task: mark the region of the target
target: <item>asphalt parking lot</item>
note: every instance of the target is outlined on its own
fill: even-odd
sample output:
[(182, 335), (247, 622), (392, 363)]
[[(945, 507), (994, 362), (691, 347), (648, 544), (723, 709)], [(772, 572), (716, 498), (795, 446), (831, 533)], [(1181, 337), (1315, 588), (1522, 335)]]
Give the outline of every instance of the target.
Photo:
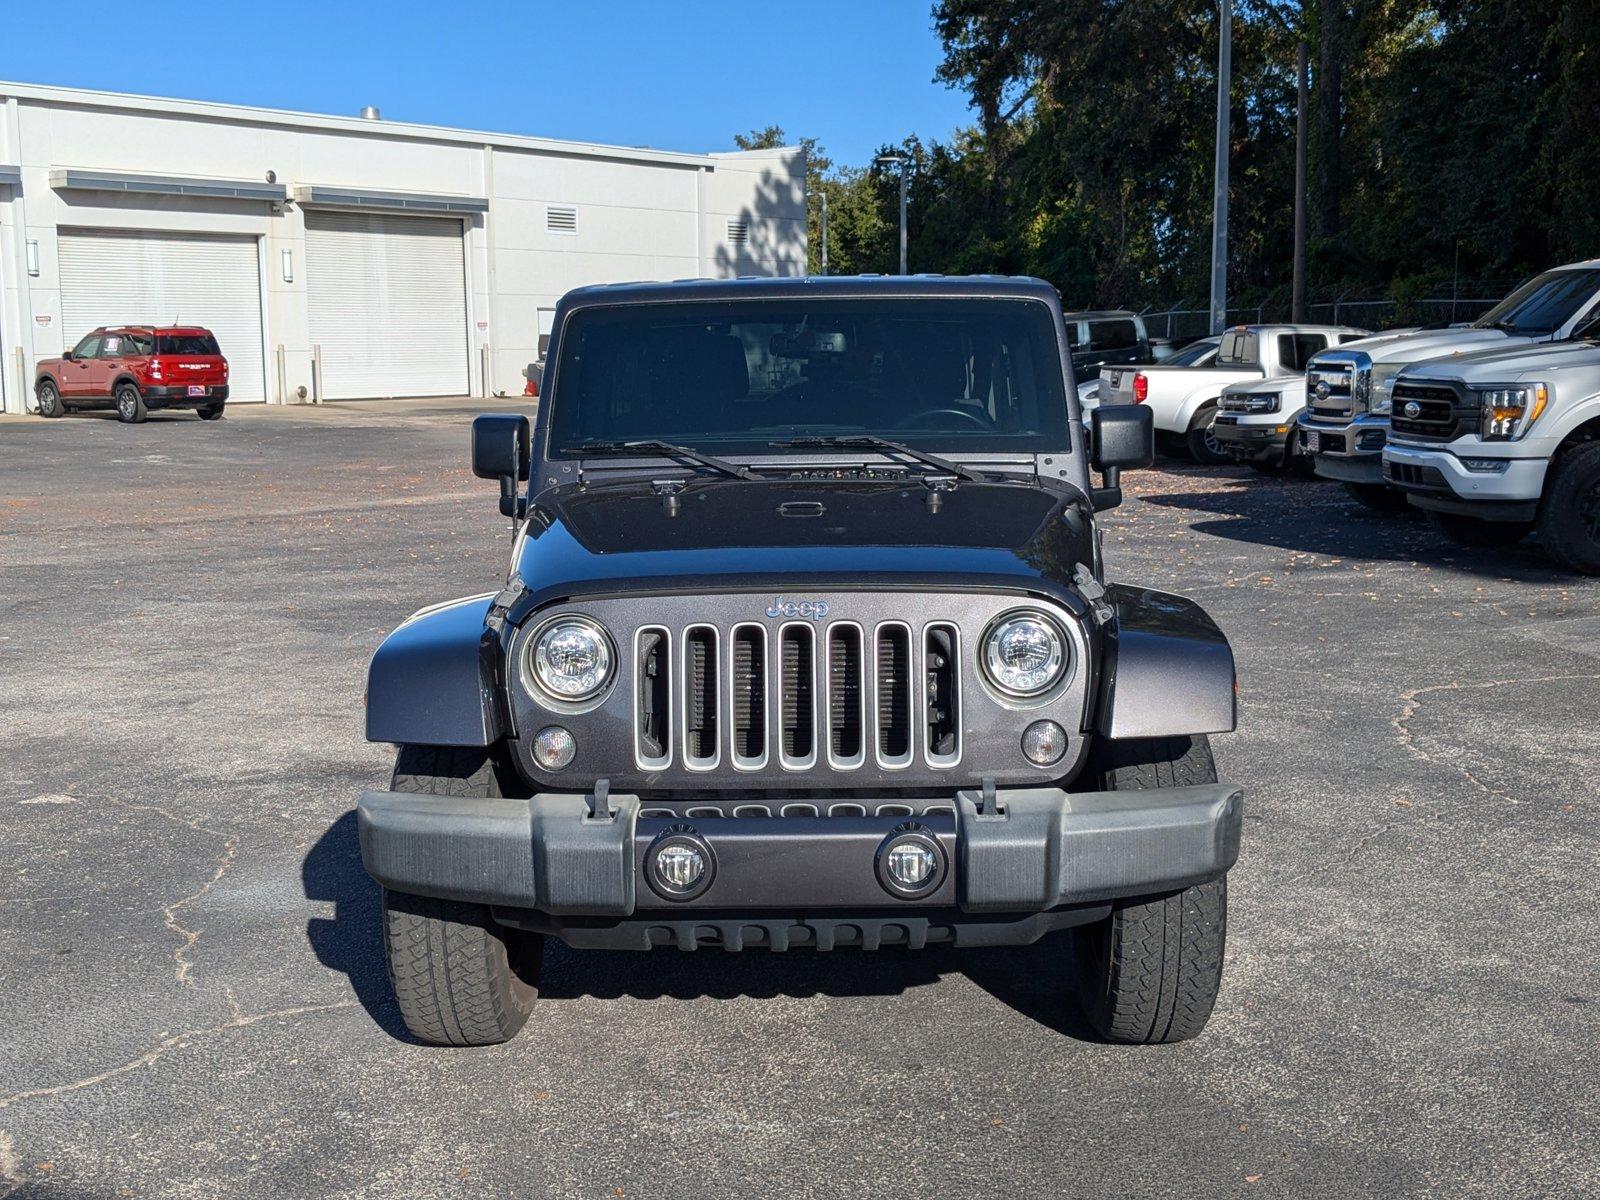
[(100, 416), (0, 424), (0, 1196), (1102, 1196), (1594, 1195), (1600, 1188), (1600, 871), (1600, 583), (1558, 574), (1533, 548), (1469, 552), (1440, 544), (1420, 520), (1369, 516), (1332, 485), (1171, 464), (1129, 477), (1135, 499), (1107, 519), (1111, 575), (1195, 595), (1233, 638), (1242, 678), (1241, 732), (1214, 741), (1221, 774), (1247, 788), (1246, 845), (1235, 873), (1224, 991), (1208, 1032), (1182, 1046), (1128, 1049), (1092, 1042), (1065, 997), (1064, 940), (1016, 951), (626, 955), (547, 950), (543, 994), (524, 1032), (506, 1047), (462, 1052), (409, 1044), (388, 995), (376, 934), (377, 891), (360, 869), (350, 805), (358, 790), (386, 781), (391, 752), (360, 737), (365, 663), (384, 633), (421, 604), (495, 587), (509, 546), (492, 489), (467, 471), (467, 406), (413, 404), (240, 413), (215, 424), (175, 415), (130, 428)]

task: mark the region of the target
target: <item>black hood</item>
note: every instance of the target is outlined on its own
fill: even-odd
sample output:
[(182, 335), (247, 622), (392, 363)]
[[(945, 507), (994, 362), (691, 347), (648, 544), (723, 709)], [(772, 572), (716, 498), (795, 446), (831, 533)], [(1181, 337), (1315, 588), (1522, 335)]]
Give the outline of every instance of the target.
[(1092, 562), (1091, 526), (1074, 494), (1059, 493), (1025, 482), (960, 483), (930, 504), (930, 492), (920, 483), (901, 479), (842, 481), (704, 479), (688, 481), (671, 503), (643, 481), (554, 489), (540, 494), (516, 568), (536, 603), (582, 594), (633, 592), (918, 587), (993, 588), (1067, 594), (1075, 564)]

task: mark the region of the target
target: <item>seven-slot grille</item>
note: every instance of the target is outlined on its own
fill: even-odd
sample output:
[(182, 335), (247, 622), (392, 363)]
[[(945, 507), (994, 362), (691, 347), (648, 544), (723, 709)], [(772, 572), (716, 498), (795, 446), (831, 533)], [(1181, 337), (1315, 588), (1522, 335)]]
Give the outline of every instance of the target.
[[(1394, 389), (1391, 425), (1395, 432), (1410, 438), (1422, 440), (1449, 441), (1476, 428), (1479, 415), (1476, 405), (1464, 402), (1453, 388), (1441, 385), (1398, 382)], [(1416, 405), (1415, 416), (1407, 411), (1412, 404)]]
[(775, 629), (752, 621), (725, 628), (693, 623), (676, 636), (663, 626), (643, 626), (636, 635), (632, 733), (639, 766), (657, 772), (677, 761), (689, 771), (713, 771), (726, 761), (736, 770), (756, 771), (775, 761), (785, 771), (804, 771), (824, 763), (834, 771), (848, 771), (872, 763), (884, 771), (910, 767), (921, 752), (929, 766), (946, 767), (960, 762), (960, 633), (955, 623), (933, 622), (918, 632), (908, 623), (890, 620), (868, 627), (853, 621), (783, 623)]

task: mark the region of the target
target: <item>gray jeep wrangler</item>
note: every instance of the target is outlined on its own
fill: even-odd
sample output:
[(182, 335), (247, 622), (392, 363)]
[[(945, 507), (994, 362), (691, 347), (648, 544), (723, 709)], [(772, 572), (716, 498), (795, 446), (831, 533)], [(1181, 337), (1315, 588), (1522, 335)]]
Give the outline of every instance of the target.
[(1115, 1042), (1171, 1042), (1198, 1034), (1214, 1006), (1223, 962), (1227, 872), (1238, 857), (1242, 793), (1217, 781), (1207, 735), (1235, 727), (1235, 666), (1227, 640), (1199, 606), (1179, 596), (1105, 582), (1095, 514), (1120, 502), (1119, 471), (1151, 462), (1150, 413), (1136, 406), (1102, 408), (1081, 424), (1060, 303), (1048, 283), (1018, 278), (910, 278), (703, 281), (582, 288), (559, 304), (537, 419), (485, 414), (472, 427), (474, 472), (496, 481), (515, 536), (507, 582), (498, 592), (422, 609), (381, 644), (369, 668), (367, 738), (399, 747), (391, 788), (359, 797), (363, 864), (383, 888), (385, 945), (394, 992), (411, 1033), (428, 1042), (477, 1045), (509, 1039), (530, 1015), (546, 936), (577, 948), (792, 949), (1019, 945), (1071, 928), (1052, 943), (1074, 956), (1079, 1001), (1095, 1030)]

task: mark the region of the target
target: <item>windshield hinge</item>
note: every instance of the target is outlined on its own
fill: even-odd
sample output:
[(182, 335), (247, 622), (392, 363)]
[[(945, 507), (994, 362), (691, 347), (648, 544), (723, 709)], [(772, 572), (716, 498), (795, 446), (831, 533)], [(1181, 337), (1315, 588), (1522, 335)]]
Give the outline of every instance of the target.
[(486, 618), (486, 625), (498, 634), (503, 627), (505, 619), (516, 600), (527, 590), (522, 578), (518, 575), (513, 577), (506, 585), (492, 600)]
[(1097, 623), (1103, 625), (1109, 622), (1114, 616), (1113, 610), (1106, 600), (1107, 591), (1087, 565), (1080, 562), (1074, 565), (1073, 581), (1080, 593), (1089, 605)]

